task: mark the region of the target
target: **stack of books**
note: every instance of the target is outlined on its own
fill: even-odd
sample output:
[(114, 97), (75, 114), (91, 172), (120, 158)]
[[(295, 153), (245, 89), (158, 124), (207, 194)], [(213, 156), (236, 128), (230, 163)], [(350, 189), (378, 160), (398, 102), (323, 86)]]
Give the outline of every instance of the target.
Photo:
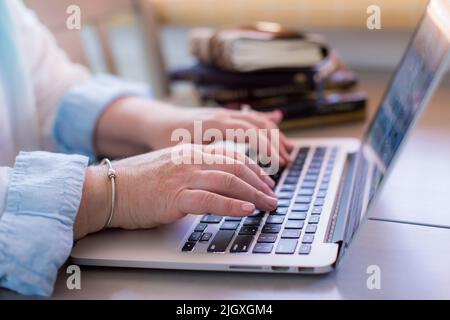
[(207, 29), (194, 29), (190, 36), (191, 53), (199, 60), (195, 65), (170, 72), (171, 81), (189, 81), (194, 83), (202, 103), (208, 105), (215, 104), (226, 108), (239, 109), (245, 104), (255, 110), (262, 111), (280, 110), (284, 113), (283, 128), (301, 127), (364, 119), (366, 112), (367, 99), (365, 93), (355, 90), (358, 80), (354, 72), (345, 65), (337, 53), (318, 36), (283, 29), (280, 25), (271, 23), (259, 23), (254, 26), (219, 30)]

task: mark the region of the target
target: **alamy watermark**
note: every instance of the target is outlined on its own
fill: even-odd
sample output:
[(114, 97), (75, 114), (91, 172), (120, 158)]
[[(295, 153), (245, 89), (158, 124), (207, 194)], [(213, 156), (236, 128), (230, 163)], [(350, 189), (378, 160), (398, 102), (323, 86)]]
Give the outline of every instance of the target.
[(366, 281), (366, 283), (367, 289), (372, 290), (380, 290), (381, 288), (381, 268), (377, 265), (369, 265), (366, 270), (366, 273), (369, 275)]
[(69, 5), (66, 9), (66, 14), (67, 12), (68, 16), (66, 20), (66, 28), (70, 30), (80, 30), (81, 28), (81, 8), (77, 5)]
[(68, 276), (66, 281), (66, 285), (69, 290), (81, 290), (81, 270), (79, 266), (77, 265), (69, 265), (66, 270), (66, 274), (70, 275)]
[[(172, 150), (172, 161), (176, 164), (229, 164), (234, 163), (235, 159), (234, 154), (239, 152), (240, 149), (239, 144), (246, 144), (249, 146), (247, 159), (252, 159), (256, 161), (265, 168), (265, 173), (269, 175), (275, 174), (279, 169), (280, 165), (278, 156), (280, 151), (279, 141), (280, 135), (279, 129), (225, 129), (225, 133), (218, 129), (214, 128), (203, 129), (202, 121), (194, 121), (193, 133), (189, 129), (180, 128), (173, 131), (171, 137), (171, 141), (178, 143), (179, 147)], [(224, 148), (218, 148), (212, 143), (221, 141), (232, 141), (236, 143)], [(192, 144), (197, 145), (205, 145), (202, 149), (206, 153), (197, 152), (192, 148)], [(210, 157), (209, 154), (219, 155), (222, 157)]]
[(367, 7), (366, 12), (369, 16), (367, 17), (366, 24), (367, 29), (372, 30), (380, 30), (381, 28), (381, 8), (377, 5), (372, 4)]

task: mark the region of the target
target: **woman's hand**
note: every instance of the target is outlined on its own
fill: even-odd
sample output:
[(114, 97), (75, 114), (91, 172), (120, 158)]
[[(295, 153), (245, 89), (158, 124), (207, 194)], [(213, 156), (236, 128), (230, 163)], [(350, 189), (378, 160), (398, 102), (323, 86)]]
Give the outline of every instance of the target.
[(285, 165), (289, 160), (289, 153), (292, 148), (291, 144), (280, 131), (278, 140), (274, 141), (270, 130), (277, 129), (277, 125), (282, 119), (282, 114), (278, 111), (265, 113), (252, 111), (240, 111), (217, 108), (182, 108), (161, 102), (140, 98), (124, 98), (116, 101), (108, 108), (101, 117), (97, 129), (97, 148), (101, 154), (113, 157), (118, 156), (129, 156), (151, 150), (155, 150), (176, 145), (179, 141), (170, 139), (176, 129), (185, 129), (190, 132), (192, 139), (190, 143), (208, 143), (212, 141), (195, 141), (194, 122), (201, 121), (203, 134), (207, 129), (215, 129), (220, 131), (224, 139), (227, 139), (226, 129), (234, 129), (255, 130), (257, 137), (257, 146), (251, 145), (256, 150), (264, 146), (263, 154), (273, 157), (272, 160), (279, 161), (280, 165)]
[[(116, 185), (116, 205), (111, 227), (130, 229), (149, 228), (173, 222), (188, 214), (204, 214), (209, 213), (217, 215), (242, 216), (252, 213), (256, 208), (260, 210), (274, 210), (277, 205), (277, 199), (272, 190), (274, 183), (257, 164), (247, 157), (221, 147), (214, 148), (195, 145), (186, 145), (166, 149), (114, 162), (112, 163), (117, 174)], [(75, 239), (102, 229), (108, 218), (111, 194), (109, 182), (106, 176), (107, 166), (95, 166), (88, 169), (82, 201), (75, 228)]]

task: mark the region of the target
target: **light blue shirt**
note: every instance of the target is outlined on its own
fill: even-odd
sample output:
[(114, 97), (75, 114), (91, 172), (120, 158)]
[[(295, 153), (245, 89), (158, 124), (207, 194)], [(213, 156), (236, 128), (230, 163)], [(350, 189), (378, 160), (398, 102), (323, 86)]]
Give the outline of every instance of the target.
[[(134, 86), (111, 76), (102, 75), (73, 86), (66, 92), (60, 102), (53, 125), (53, 137), (57, 150), (62, 153), (53, 153), (36, 151), (20, 152), (16, 158), (14, 167), (6, 170), (7, 184), (5, 203), (0, 208), (0, 286), (8, 288), (23, 294), (48, 296), (52, 293), (58, 270), (69, 256), (73, 242), (73, 226), (81, 199), (86, 167), (90, 161), (95, 161), (95, 152), (93, 144), (94, 131), (98, 118), (106, 106), (119, 97), (148, 94), (139, 86)], [(3, 42), (1, 56), (8, 59), (0, 59), (0, 87), (8, 88), (3, 82), (9, 80), (7, 70), (12, 71), (16, 80), (23, 71), (18, 65), (15, 70), (14, 56), (17, 49), (8, 33), (11, 30), (0, 23), (0, 38)], [(0, 5), (0, 21), (8, 21), (8, 11), (1, 0)], [(8, 66), (1, 65), (8, 60)]]

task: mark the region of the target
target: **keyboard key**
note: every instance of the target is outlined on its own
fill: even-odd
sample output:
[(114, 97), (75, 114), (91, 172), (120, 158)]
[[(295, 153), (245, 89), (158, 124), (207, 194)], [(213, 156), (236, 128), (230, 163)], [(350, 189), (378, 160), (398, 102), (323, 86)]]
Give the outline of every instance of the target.
[(262, 233), (259, 237), (257, 241), (257, 242), (262, 243), (272, 243), (276, 242), (277, 239), (277, 235), (276, 234)]
[(311, 250), (311, 245), (309, 244), (301, 244), (299, 250), (299, 254), (309, 254)]
[(264, 253), (266, 254), (271, 253), (271, 252), (273, 248), (273, 244), (271, 243), (256, 243), (253, 249), (253, 253)]
[(292, 170), (288, 173), (287, 178), (298, 179), (301, 173), (301, 171), (299, 170)]
[(298, 196), (295, 201), (295, 203), (303, 203), (308, 204), (312, 201), (312, 197), (310, 196)]
[(261, 222), (262, 218), (260, 217), (247, 217), (244, 221), (243, 225), (246, 226), (259, 226)]
[(307, 215), (307, 213), (305, 212), (293, 212), (289, 214), (288, 219), (291, 220), (305, 220)]
[(285, 200), (281, 199), (282, 200), (278, 200), (278, 207), (289, 207), (289, 206), (291, 202), (290, 198), (289, 200)]
[(320, 215), (322, 212), (322, 206), (314, 206), (311, 213), (314, 215)]
[(229, 221), (225, 221), (220, 227), (220, 230), (235, 230), (239, 227), (240, 223), (240, 222)]
[(225, 217), (225, 221), (241, 221), (242, 219), (242, 217)]
[(195, 242), (199, 240), (202, 234), (202, 232), (193, 232), (190, 236), (188, 241), (193, 242)]
[(244, 226), (240, 228), (239, 235), (255, 235), (257, 233), (258, 229), (258, 227), (252, 226)]
[(317, 225), (315, 224), (308, 224), (305, 229), (305, 233), (312, 234), (314, 234), (315, 233), (317, 229)]
[(200, 241), (205, 241), (205, 242), (209, 241), (212, 236), (212, 233), (203, 233), (200, 239)]
[(298, 252), (300, 254), (309, 254), (311, 251), (311, 245), (309, 244), (302, 244), (300, 247), (300, 248)]
[(284, 199), (291, 200), (293, 197), (293, 192), (280, 192), (278, 195), (278, 199)]
[(320, 186), (319, 190), (327, 190), (329, 186), (329, 184), (327, 183), (322, 183)]
[(298, 220), (288, 220), (285, 225), (285, 229), (302, 229), (304, 225), (304, 221)]
[(309, 147), (301, 147), (299, 150), (299, 151), (298, 155), (303, 154), (307, 155), (310, 149)]
[(288, 207), (281, 207), (279, 208), (278, 208), (272, 212), (271, 211), (271, 215), (286, 215), (286, 214), (288, 211)]
[(276, 253), (279, 254), (290, 254), (294, 253), (297, 245), (297, 240), (293, 239), (281, 239), (278, 244), (276, 249)]
[(318, 215), (313, 215), (309, 218), (308, 223), (311, 224), (318, 224), (320, 219), (320, 216)]
[(324, 204), (324, 200), (323, 198), (320, 198), (316, 199), (316, 200), (314, 204), (316, 206), (323, 206)]
[(307, 175), (318, 175), (320, 173), (320, 169), (318, 168), (309, 168), (307, 172)]
[(184, 252), (192, 251), (195, 245), (195, 242), (186, 242), (183, 247), (182, 250)]
[(282, 231), (281, 238), (296, 239), (297, 239), (300, 237), (301, 233), (301, 229), (286, 229)]
[(304, 181), (315, 181), (313, 182), (317, 181), (318, 177), (318, 175), (306, 175), (304, 179)]
[(298, 181), (298, 178), (296, 177), (286, 177), (285, 181), (284, 179), (284, 184), (289, 185), (296, 185)]
[(265, 212), (263, 211), (256, 210), (251, 214), (250, 213), (249, 217), (263, 217), (265, 214)]
[(287, 192), (294, 191), (296, 189), (296, 185), (285, 185), (281, 188), (281, 192)]
[(309, 244), (312, 243), (314, 239), (314, 235), (310, 234), (305, 234), (302, 240), (302, 244), (303, 243)]
[(324, 154), (326, 151), (326, 147), (320, 146), (316, 148), (315, 153), (316, 154)]
[(316, 182), (312, 181), (306, 181), (302, 183), (301, 188), (315, 188), (316, 184)]
[(278, 233), (280, 231), (281, 227), (281, 225), (273, 224), (265, 224), (262, 230), (262, 233)]
[(203, 223), (201, 223), (197, 225), (194, 231), (198, 232), (202, 232), (207, 228), (207, 224)]
[(291, 170), (302, 170), (305, 163), (305, 157), (303, 157), (295, 159), (293, 163), (292, 162)]
[(272, 215), (274, 216), (269, 216), (266, 220), (266, 224), (282, 224), (284, 221), (284, 216)]
[(225, 251), (234, 235), (235, 232), (232, 230), (219, 230), (216, 234), (209, 246), (207, 250), (209, 252), (225, 252)]
[(220, 223), (223, 217), (221, 216), (209, 215), (205, 215), (201, 220), (202, 223), (208, 223), (215, 224)]
[(298, 195), (305, 196), (310, 196), (314, 194), (314, 189), (308, 188), (301, 188), (298, 193)]
[(230, 252), (234, 252), (232, 253), (239, 252), (246, 252), (249, 250), (249, 246), (250, 247), (254, 237), (250, 235), (238, 235), (235, 240), (231, 247)]
[(296, 212), (300, 211), (301, 212), (308, 211), (310, 206), (308, 205), (310, 204), (296, 204), (292, 207), (292, 211), (296, 211)]
[(317, 193), (317, 198), (325, 198), (326, 196), (326, 191), (322, 190), (318, 190), (320, 191)]

